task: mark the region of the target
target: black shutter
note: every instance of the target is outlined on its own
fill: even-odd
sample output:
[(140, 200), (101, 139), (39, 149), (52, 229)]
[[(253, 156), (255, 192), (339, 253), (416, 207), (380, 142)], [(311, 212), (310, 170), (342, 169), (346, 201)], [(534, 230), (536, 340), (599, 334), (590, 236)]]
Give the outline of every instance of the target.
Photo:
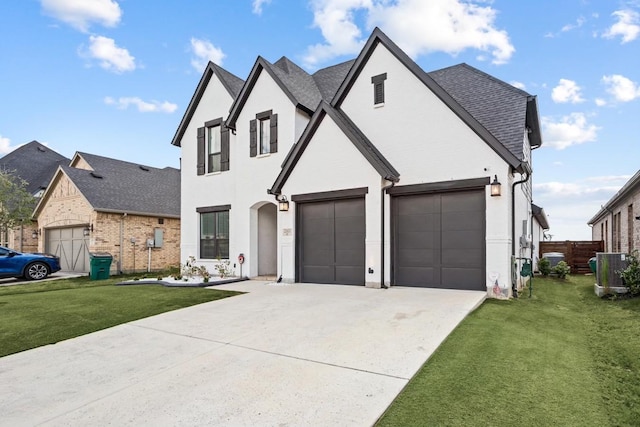
[(229, 148), (230, 134), (229, 129), (223, 126), (222, 125), (221, 132), (221, 171), (228, 171), (230, 164)]
[(256, 121), (255, 119), (250, 121), (250, 157), (256, 157), (257, 155), (257, 119)]
[(197, 175), (204, 175), (205, 173), (205, 127), (201, 127), (197, 129)]
[(374, 104), (379, 104), (384, 103), (384, 83), (380, 82), (382, 83), (376, 83), (374, 86)]
[(278, 136), (277, 127), (277, 114), (273, 114), (270, 118), (270, 153), (276, 153), (277, 151), (278, 143), (277, 134)]

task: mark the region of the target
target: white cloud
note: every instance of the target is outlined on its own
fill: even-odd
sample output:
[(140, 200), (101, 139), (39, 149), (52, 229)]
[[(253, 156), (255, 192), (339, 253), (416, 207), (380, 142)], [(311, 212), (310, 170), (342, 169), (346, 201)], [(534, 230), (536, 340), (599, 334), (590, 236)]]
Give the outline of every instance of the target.
[(582, 27), (586, 20), (585, 18), (581, 16), (582, 17), (577, 18), (576, 22), (572, 24), (568, 24), (564, 26), (561, 28), (561, 32), (566, 32)]
[(0, 154), (4, 155), (12, 151), (17, 147), (11, 147), (10, 139), (2, 136), (1, 134), (0, 137)]
[(218, 65), (222, 65), (222, 61), (226, 56), (221, 49), (215, 46), (207, 40), (203, 39), (191, 38), (190, 43), (192, 52), (195, 56), (191, 60), (191, 64), (198, 72), (202, 72), (207, 65), (209, 61), (211, 61)]
[(480, 6), (487, 3), (483, 1), (441, 0), (426, 1), (421, 0), (315, 0), (311, 4), (314, 15), (314, 26), (321, 30), (325, 42), (309, 47), (304, 58), (305, 65), (311, 67), (337, 56), (358, 53), (364, 43), (361, 30), (356, 21), (360, 18), (366, 20), (367, 27), (379, 26), (411, 57), (438, 51), (455, 55), (467, 49), (475, 49), (490, 56), (496, 65), (507, 62), (515, 50), (506, 31), (495, 28), (496, 11), (489, 6)]
[(640, 14), (637, 12), (629, 9), (612, 12), (612, 14), (617, 20), (617, 22), (611, 26), (608, 30), (603, 33), (603, 37), (611, 39), (620, 36), (623, 44), (635, 40), (640, 33)]
[(98, 60), (100, 66), (104, 69), (118, 74), (128, 71), (132, 71), (136, 69), (135, 59), (127, 50), (116, 45), (113, 39), (102, 36), (92, 36), (89, 37), (89, 45), (88, 49), (80, 48), (79, 52), (81, 56)]
[(513, 81), (509, 83), (515, 87), (522, 90), (526, 90), (526, 87), (524, 83), (517, 81)]
[(570, 115), (562, 117), (560, 121), (555, 121), (551, 118), (547, 117), (542, 117), (542, 125), (545, 145), (561, 150), (574, 145), (595, 141), (597, 137), (597, 132), (600, 128), (587, 122), (587, 116), (583, 113), (571, 113)]
[(607, 104), (606, 100), (605, 100), (601, 98), (596, 98), (595, 101), (594, 101), (597, 106), (601, 107), (606, 105)]
[(586, 224), (614, 194), (630, 179), (631, 175), (621, 175), (619, 176), (598, 176), (588, 177), (567, 182), (556, 181), (537, 183), (533, 184), (533, 194), (535, 203), (544, 208), (549, 217), (549, 222), (554, 240), (591, 240), (591, 229)]
[(113, 27), (117, 25), (121, 18), (122, 12), (117, 2), (113, 0), (40, 0), (44, 13), (64, 22), (77, 29), (86, 33), (93, 22), (108, 27)]
[(252, 9), (253, 14), (261, 15), (263, 6), (271, 3), (271, 0), (253, 0)]
[(603, 76), (602, 81), (607, 87), (607, 92), (613, 96), (616, 101), (623, 102), (628, 102), (640, 97), (640, 86), (635, 82), (621, 75), (611, 75), (609, 76)]
[(559, 83), (552, 91), (552, 98), (554, 102), (559, 103), (579, 103), (585, 101), (581, 96), (581, 88), (574, 81), (566, 79), (560, 79)]
[(132, 105), (136, 107), (139, 112), (155, 112), (172, 113), (177, 109), (177, 105), (167, 101), (161, 102), (153, 100), (149, 102), (143, 100), (138, 97), (119, 97), (117, 100), (111, 97), (105, 97), (104, 101), (106, 105), (111, 105), (115, 106), (119, 109), (128, 109), (128, 107)]

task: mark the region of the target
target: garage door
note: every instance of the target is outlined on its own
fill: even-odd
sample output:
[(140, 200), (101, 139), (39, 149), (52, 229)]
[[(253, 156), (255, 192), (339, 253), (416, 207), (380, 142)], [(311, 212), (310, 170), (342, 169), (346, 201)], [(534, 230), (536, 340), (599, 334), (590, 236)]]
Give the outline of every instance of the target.
[(393, 198), (393, 267), (394, 281), (395, 285), (459, 289), (485, 290), (485, 192), (482, 190), (400, 196)]
[(302, 203), (297, 204), (298, 232), (298, 263), (299, 281), (310, 283), (344, 284), (363, 285), (365, 278), (365, 202), (364, 198)]
[(89, 245), (88, 237), (84, 237), (84, 227), (75, 227), (73, 228), (67, 228), (47, 230), (45, 235), (46, 237), (46, 252), (60, 257), (61, 270), (65, 271), (69, 271), (87, 273), (90, 271), (90, 262), (88, 249)]

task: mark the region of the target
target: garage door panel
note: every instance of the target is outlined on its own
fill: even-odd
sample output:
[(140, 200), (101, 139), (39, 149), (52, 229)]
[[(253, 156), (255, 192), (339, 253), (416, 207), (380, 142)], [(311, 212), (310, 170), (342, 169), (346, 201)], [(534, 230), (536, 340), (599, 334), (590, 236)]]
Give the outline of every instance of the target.
[(306, 283), (330, 283), (333, 281), (333, 277), (334, 273), (332, 268), (325, 266), (303, 266), (303, 273)]
[(365, 225), (363, 217), (345, 217), (341, 218), (335, 218), (335, 231), (336, 235), (343, 233), (361, 233), (361, 234), (365, 232)]
[(430, 231), (439, 228), (439, 222), (440, 218), (439, 215), (433, 214), (426, 214), (424, 215), (411, 215), (401, 216), (402, 220), (399, 222), (398, 227), (399, 232), (406, 233), (426, 231)]
[(393, 200), (392, 212), (393, 218), (393, 276), (395, 285), (472, 289), (484, 288), (485, 250), (485, 189), (479, 190), (444, 193), (421, 194), (408, 196), (396, 196)]
[(400, 252), (401, 263), (401, 267), (417, 267), (425, 265), (435, 265), (438, 261), (436, 257), (440, 253), (433, 249), (419, 249), (415, 250), (404, 250)]
[(469, 268), (481, 268), (483, 265), (484, 257), (482, 251), (474, 249), (462, 250), (456, 249), (452, 250), (448, 249), (443, 249), (441, 252), (441, 262), (443, 266), (457, 266)]
[(362, 268), (358, 266), (336, 266), (335, 271), (336, 276), (335, 283), (343, 284), (348, 285), (363, 285), (363, 277)]
[(364, 218), (364, 199), (354, 199), (352, 200), (348, 200), (336, 201), (334, 206), (335, 212), (335, 218), (353, 217)]
[(397, 280), (404, 284), (404, 286), (421, 286), (428, 287), (437, 285), (440, 282), (439, 271), (433, 268), (423, 267), (408, 267), (402, 269)]
[(403, 244), (401, 248), (407, 250), (418, 249), (430, 249), (435, 248), (440, 246), (440, 237), (437, 233), (433, 232), (416, 232), (414, 233), (402, 233), (398, 235), (399, 239), (402, 239)]
[(470, 215), (467, 213), (454, 212), (441, 216), (442, 231), (473, 230), (483, 231), (485, 226), (484, 214), (477, 214)]
[(84, 227), (59, 228), (45, 231), (45, 252), (58, 256), (60, 259), (61, 271), (67, 271), (80, 272), (84, 273), (89, 272), (89, 268), (88, 237), (84, 236)]
[(336, 256), (335, 261), (335, 265), (346, 266), (360, 266), (361, 264), (362, 253), (358, 248), (353, 250), (336, 250), (335, 254)]

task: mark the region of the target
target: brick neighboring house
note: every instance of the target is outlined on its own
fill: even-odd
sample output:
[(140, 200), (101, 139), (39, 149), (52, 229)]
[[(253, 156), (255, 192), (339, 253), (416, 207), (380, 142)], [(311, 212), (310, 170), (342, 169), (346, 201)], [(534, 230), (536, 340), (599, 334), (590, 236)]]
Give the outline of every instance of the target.
[[(38, 222), (39, 250), (60, 256), (63, 271), (90, 272), (90, 253), (110, 253), (113, 257), (111, 273), (154, 270), (161, 270), (180, 263), (180, 170), (168, 167), (160, 169), (85, 153), (77, 152), (68, 166), (59, 167), (34, 212), (34, 217)], [(152, 239), (154, 244), (147, 244)]]
[[(34, 140), (17, 148), (13, 151), (0, 158), (0, 169), (16, 176), (27, 182), (27, 191), (36, 198), (41, 197), (59, 166), (68, 164), (71, 160)], [(22, 225), (9, 230), (0, 230), (0, 240), (2, 245), (23, 252), (33, 252), (38, 250), (38, 240), (34, 233), (37, 228), (37, 223)]]
[(636, 249), (640, 249), (640, 171), (638, 171), (600, 210), (588, 223), (592, 228), (592, 241), (604, 240), (604, 252), (616, 252), (629, 253)]

